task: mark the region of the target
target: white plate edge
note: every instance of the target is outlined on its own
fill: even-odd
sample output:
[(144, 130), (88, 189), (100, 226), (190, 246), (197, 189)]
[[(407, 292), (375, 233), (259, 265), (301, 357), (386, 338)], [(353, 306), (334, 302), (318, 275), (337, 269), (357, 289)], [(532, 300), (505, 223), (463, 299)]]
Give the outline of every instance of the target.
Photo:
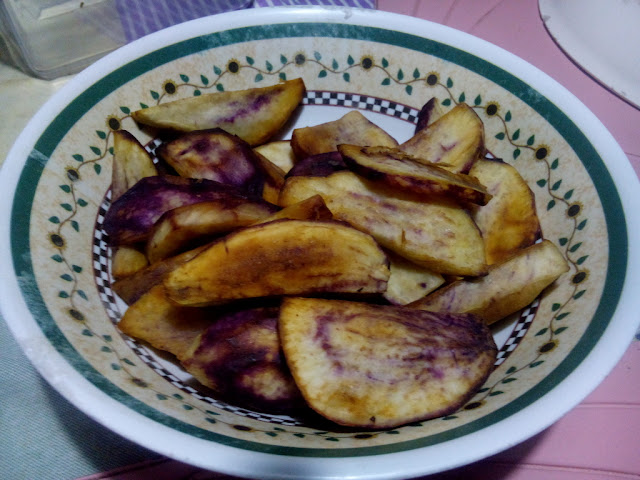
[(551, 0), (539, 0), (539, 9), (541, 18), (548, 32), (561, 49), (574, 63), (591, 77), (613, 93), (636, 108), (640, 108), (640, 89), (638, 82), (614, 74), (604, 61), (593, 54), (586, 47), (582, 48), (580, 39), (575, 37), (574, 32), (565, 29), (562, 21), (558, 20), (560, 13), (558, 9), (558, 3)]

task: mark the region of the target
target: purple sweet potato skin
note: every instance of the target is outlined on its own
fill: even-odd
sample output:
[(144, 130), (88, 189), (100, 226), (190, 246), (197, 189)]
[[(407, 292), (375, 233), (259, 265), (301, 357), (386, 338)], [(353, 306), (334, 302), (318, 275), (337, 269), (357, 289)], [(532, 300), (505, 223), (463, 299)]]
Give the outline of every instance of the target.
[(435, 107), (436, 100), (434, 96), (424, 104), (417, 116), (417, 121), (414, 134), (427, 127), (430, 122), (431, 115)]
[(220, 128), (189, 132), (175, 140), (161, 145), (156, 153), (184, 177), (209, 179), (241, 188), (251, 195), (261, 196), (265, 179), (264, 173), (260, 167), (260, 163), (250, 145), (239, 137), (228, 133)]
[(338, 151), (311, 155), (296, 163), (287, 174), (287, 177), (300, 176), (326, 177), (338, 171), (345, 170), (349, 170), (344, 161), (342, 156)]
[[(277, 326), (279, 307), (260, 307), (227, 313), (218, 318), (200, 337), (199, 345), (191, 357), (182, 362), (188, 370), (195, 366), (207, 379), (207, 384), (214, 386), (216, 391), (225, 399), (249, 408), (275, 413), (291, 413), (304, 406), (304, 401), (288, 369), (278, 339)], [(276, 386), (275, 392), (264, 392), (246, 379), (254, 375), (259, 375), (268, 370), (272, 379), (271, 386)]]
[(210, 180), (186, 178), (175, 176), (153, 176), (143, 178), (111, 205), (105, 216), (103, 227), (108, 236), (110, 245), (131, 244), (146, 240), (151, 228), (164, 212), (177, 207), (207, 201), (224, 199), (230, 202), (237, 202), (246, 201), (247, 197), (234, 187)]

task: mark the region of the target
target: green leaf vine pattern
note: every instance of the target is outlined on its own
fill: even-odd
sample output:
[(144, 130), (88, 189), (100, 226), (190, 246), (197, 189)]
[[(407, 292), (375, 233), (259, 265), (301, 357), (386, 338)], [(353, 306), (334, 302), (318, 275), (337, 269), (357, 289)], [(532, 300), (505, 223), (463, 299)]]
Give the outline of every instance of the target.
[[(171, 79), (165, 81), (160, 88), (149, 90), (149, 99), (140, 102), (136, 109), (159, 104), (183, 89), (190, 89), (194, 97), (210, 91), (225, 92), (225, 83), (242, 70), (254, 71), (253, 81), (257, 84), (270, 77), (283, 81), (296, 76), (295, 68), (307, 64), (315, 64), (318, 78), (338, 77), (348, 84), (355, 70), (378, 74), (381, 86), (400, 85), (407, 96), (413, 95), (418, 87), (433, 91), (419, 93), (428, 97), (435, 96), (444, 108), (464, 103), (498, 120), (501, 126), (494, 139), (508, 143), (513, 163), (528, 156), (544, 163), (546, 174), (536, 182), (538, 187), (546, 190), (549, 199), (545, 209), (564, 208), (571, 227), (567, 235), (557, 240), (574, 271), (572, 278), (573, 291), (564, 301), (551, 305), (552, 317), (548, 324), (533, 334), (541, 340), (536, 356), (523, 366), (509, 366), (502, 377), (481, 389), (459, 412), (440, 418), (445, 421), (457, 418), (466, 411), (477, 409), (486, 403), (489, 398), (503, 394), (507, 385), (518, 380), (518, 375), (545, 362), (545, 355), (556, 348), (559, 336), (570, 327), (564, 322), (570, 315), (569, 305), (587, 292), (580, 286), (589, 274), (584, 268), (589, 256), (580, 254), (581, 243), (577, 235), (587, 226), (587, 219), (583, 218), (581, 204), (573, 200), (574, 190), (566, 186), (556, 173), (561, 161), (559, 157), (551, 160), (550, 148), (537, 142), (534, 134), (527, 134), (520, 128), (512, 126), (515, 122), (510, 111), (502, 112), (499, 103), (492, 101), (485, 102), (481, 94), (455, 90), (453, 78), (442, 79), (439, 73), (434, 71), (423, 73), (419, 68), (395, 67), (384, 57), (377, 59), (367, 54), (357, 61), (349, 54), (345, 59), (327, 58), (315, 50), (311, 55), (298, 53), (292, 55), (280, 54), (259, 64), (253, 57), (246, 56), (243, 62), (232, 58), (222, 67), (214, 64), (207, 73), (178, 73), (179, 82)], [(66, 169), (68, 182), (59, 186), (69, 198), (58, 205), (60, 213), (49, 218), (49, 222), (56, 227), (48, 236), (56, 253), (51, 257), (52, 261), (64, 266), (66, 271), (60, 276), (64, 286), (59, 292), (59, 297), (69, 300), (69, 316), (83, 325), (81, 333), (102, 343), (100, 351), (109, 356), (108, 362), (113, 370), (123, 372), (136, 387), (148, 389), (153, 388), (136, 374), (138, 364), (112, 348), (113, 337), (101, 333), (88, 323), (80, 301), (87, 301), (87, 293), (79, 287), (79, 275), (84, 268), (67, 258), (65, 235), (79, 233), (82, 227), (75, 218), (79, 210), (89, 203), (78, 194), (76, 184), (89, 174), (102, 175), (102, 161), (113, 154), (112, 132), (121, 129), (123, 120), (130, 118), (132, 109), (128, 106), (120, 106), (118, 111), (106, 120), (106, 129), (95, 130), (95, 138), (85, 152), (71, 155), (71, 163)], [(325, 431), (297, 431), (279, 426), (260, 430), (241, 425), (229, 424), (232, 428), (260, 433), (271, 437), (286, 434), (301, 438), (307, 436), (321, 437), (334, 442), (342, 438), (366, 439), (381, 435), (399, 435), (402, 429), (375, 432), (338, 434)], [(200, 411), (206, 421), (214, 424), (222, 421), (219, 412), (196, 406), (188, 401), (189, 395), (152, 390), (159, 401), (178, 402), (182, 409)], [(423, 422), (417, 422), (406, 427), (421, 427)]]
[[(80, 287), (78, 275), (83, 271), (83, 267), (69, 260), (65, 254), (66, 244), (65, 231), (69, 230), (79, 234), (81, 227), (80, 223), (76, 220), (79, 210), (89, 205), (88, 201), (79, 194), (76, 185), (81, 181), (85, 171), (92, 169), (96, 174), (100, 174), (102, 170), (100, 163), (107, 155), (107, 149), (92, 145), (88, 147), (92, 153), (92, 158), (87, 159), (81, 154), (72, 155), (73, 163), (67, 166), (65, 178), (69, 181), (58, 186), (65, 195), (63, 201), (56, 206), (60, 208), (59, 214), (50, 216), (47, 220), (55, 227), (48, 234), (49, 240), (56, 252), (51, 256), (51, 260), (63, 266), (65, 271), (59, 276), (63, 282), (58, 294), (59, 298), (68, 299), (70, 306), (67, 313), (76, 320), (84, 320), (84, 315), (78, 302), (88, 300), (87, 293)], [(110, 134), (102, 130), (97, 130), (96, 135), (99, 141), (107, 141)]]

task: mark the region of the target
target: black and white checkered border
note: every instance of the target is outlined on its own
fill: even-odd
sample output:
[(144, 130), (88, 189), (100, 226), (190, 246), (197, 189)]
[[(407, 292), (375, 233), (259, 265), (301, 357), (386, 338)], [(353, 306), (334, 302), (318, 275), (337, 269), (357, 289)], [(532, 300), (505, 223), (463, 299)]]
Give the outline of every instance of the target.
[(502, 364), (518, 346), (528, 331), (537, 313), (539, 305), (539, 299), (535, 299), (534, 302), (522, 311), (518, 321), (514, 327), (511, 334), (498, 353), (495, 365), (496, 367)]
[(156, 138), (152, 140), (146, 145), (145, 144), (145, 149), (150, 153), (153, 158), (155, 164), (158, 161), (156, 156), (155, 153), (156, 148), (160, 146), (162, 144), (162, 140), (158, 138)]
[(116, 297), (111, 287), (112, 279), (110, 272), (110, 254), (107, 235), (102, 227), (106, 213), (110, 205), (111, 190), (109, 190), (105, 196), (99, 208), (94, 230), (93, 247), (92, 253), (94, 277), (99, 295), (107, 314), (113, 323), (117, 324), (121, 317), (121, 313), (117, 307)]
[(307, 91), (302, 103), (306, 105), (338, 106), (371, 111), (398, 118), (414, 124), (417, 123), (418, 115), (419, 111), (414, 108), (388, 100), (370, 96), (343, 92), (323, 91)]

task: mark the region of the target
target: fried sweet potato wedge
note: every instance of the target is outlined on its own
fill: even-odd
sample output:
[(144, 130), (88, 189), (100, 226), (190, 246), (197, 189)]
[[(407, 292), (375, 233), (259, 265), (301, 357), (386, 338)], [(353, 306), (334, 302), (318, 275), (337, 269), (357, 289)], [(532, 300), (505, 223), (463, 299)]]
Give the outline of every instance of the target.
[(154, 176), (143, 178), (111, 205), (105, 216), (104, 223), (104, 230), (109, 236), (110, 245), (132, 244), (146, 241), (155, 222), (167, 211), (180, 206), (207, 201), (215, 200), (248, 199), (239, 190), (231, 186), (208, 180), (202, 180), (172, 176)]
[(391, 428), (412, 422), (449, 414), (461, 408), (486, 380), (494, 365), (497, 350), (490, 331), (480, 318), (466, 314), (439, 314), (395, 306), (384, 306), (335, 300), (300, 298), (285, 298), (281, 307), (279, 322), (280, 337), (287, 363), (298, 386), (309, 406), (323, 416), (339, 424), (361, 428)]
[(278, 166), (285, 174), (292, 168), (295, 162), (295, 156), (289, 140), (277, 140), (255, 147), (254, 151), (262, 155), (274, 164)]
[(492, 265), (486, 276), (474, 279), (464, 279), (456, 281), (411, 304), (410, 307), (436, 312), (473, 313), (484, 319), (487, 324), (492, 324), (527, 306), (547, 287), (561, 275), (569, 270), (568, 263), (556, 246), (548, 239), (521, 250), (509, 259), (501, 263)]
[(162, 282), (164, 278), (168, 273), (182, 264), (190, 260), (206, 248), (206, 245), (185, 252), (154, 263), (139, 271), (131, 275), (118, 280), (112, 284), (113, 291), (128, 305), (132, 305), (149, 290)]
[(182, 99), (133, 112), (132, 116), (137, 122), (158, 128), (184, 132), (220, 128), (241, 138), (253, 146), (264, 143), (280, 130), (300, 103), (304, 95), (305, 87), (302, 79), (298, 78), (266, 87), (232, 91), (219, 92)]
[(145, 251), (150, 264), (159, 261), (181, 252), (212, 241), (215, 237), (228, 233), (237, 228), (248, 226), (269, 217), (279, 210), (276, 206), (264, 201), (250, 200), (239, 197), (230, 197), (225, 199), (197, 203), (176, 208), (165, 212), (154, 225), (147, 242)]
[(486, 205), (491, 198), (485, 187), (474, 178), (468, 175), (451, 172), (434, 164), (421, 163), (415, 158), (396, 149), (384, 147), (362, 147), (351, 145), (339, 145), (338, 149), (348, 167), (357, 174), (372, 181), (382, 182), (391, 187), (408, 191), (428, 197), (437, 196), (446, 197), (466, 203)]
[(190, 349), (197, 337), (217, 318), (214, 313), (206, 309), (177, 306), (166, 298), (162, 285), (156, 285), (143, 295), (127, 309), (117, 327), (125, 334), (148, 343), (157, 349), (169, 352), (179, 358), (183, 357)]
[(284, 359), (277, 330), (277, 325), (279, 310), (276, 306), (233, 311), (220, 316), (195, 341), (188, 352), (181, 358), (182, 364), (199, 382), (215, 391), (223, 398), (248, 408), (271, 413), (292, 413), (306, 405), (291, 375)]
[(339, 144), (349, 144), (363, 146), (383, 146), (394, 147), (398, 145), (397, 141), (382, 129), (366, 118), (363, 114), (354, 110), (337, 120), (313, 126), (295, 129), (292, 134), (291, 145), (296, 158), (300, 160), (312, 155), (336, 151)]
[(220, 129), (211, 129), (186, 133), (173, 140), (162, 144), (156, 151), (157, 155), (175, 170), (182, 177), (211, 180), (238, 187), (253, 195), (261, 196), (264, 184), (264, 173), (260, 166), (260, 162), (250, 146), (238, 136), (232, 135)]
[(219, 304), (242, 299), (280, 295), (303, 295), (327, 292), (363, 294), (380, 293), (385, 290), (389, 273), (387, 256), (370, 236), (342, 223), (336, 222), (323, 222), (285, 219), (257, 225), (234, 232), (211, 244), (206, 250), (168, 274), (163, 282), (170, 299), (178, 304), (195, 306), (213, 304)]
[(521, 249), (532, 245), (541, 235), (541, 229), (536, 209), (535, 196), (526, 182), (514, 167), (499, 160), (479, 159), (470, 170), (470, 175), (475, 176), (487, 189), (493, 198), (486, 206), (471, 208), (472, 217), (483, 234), (488, 264), (498, 263), (505, 260)]
[(475, 161), (484, 155), (485, 150), (484, 139), (484, 126), (481, 120), (471, 107), (463, 103), (453, 108), (433, 123), (420, 130), (411, 138), (399, 146), (399, 149), (426, 162), (439, 163), (445, 168), (457, 173), (467, 173)]
[(390, 262), (390, 275), (384, 297), (389, 302), (396, 305), (406, 305), (424, 297), (428, 294), (444, 284), (445, 280), (443, 276), (428, 269), (411, 262), (396, 254), (389, 252), (388, 255)]
[(112, 182), (111, 189), (111, 203), (116, 200), (142, 178), (157, 175), (158, 173), (151, 156), (147, 151), (131, 133), (125, 130), (118, 130), (113, 132), (114, 139), (113, 148)]
[(113, 249), (111, 259), (111, 273), (116, 281), (134, 274), (148, 266), (149, 262), (146, 255), (142, 251), (134, 247), (124, 245)]
[(430, 269), (435, 273), (470, 276), (481, 275), (486, 272), (484, 245), (480, 232), (468, 213), (453, 202), (417, 199), (413, 196), (403, 196), (397, 191), (365, 180), (350, 171), (339, 171), (325, 177), (292, 176), (287, 179), (280, 195), (279, 205), (286, 206), (314, 195), (321, 195), (335, 219), (344, 221), (373, 236), (380, 245), (417, 264)]

